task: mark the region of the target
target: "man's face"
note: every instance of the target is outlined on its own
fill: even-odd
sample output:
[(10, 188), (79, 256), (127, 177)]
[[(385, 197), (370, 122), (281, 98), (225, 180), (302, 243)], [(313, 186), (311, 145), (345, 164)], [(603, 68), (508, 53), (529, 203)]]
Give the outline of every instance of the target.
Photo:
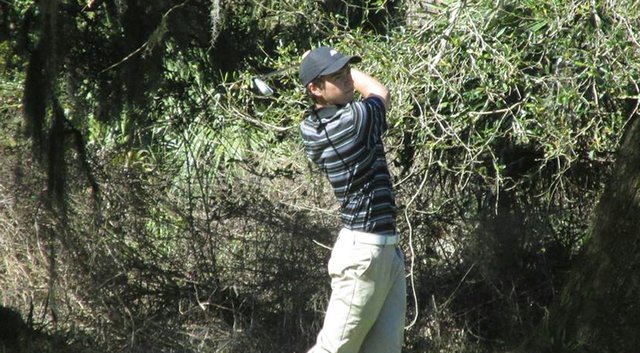
[(352, 101), (354, 97), (354, 89), (350, 66), (348, 64), (338, 71), (332, 74), (320, 77), (324, 82), (324, 86), (320, 87), (312, 82), (309, 88), (312, 94), (316, 96), (318, 105), (343, 105)]

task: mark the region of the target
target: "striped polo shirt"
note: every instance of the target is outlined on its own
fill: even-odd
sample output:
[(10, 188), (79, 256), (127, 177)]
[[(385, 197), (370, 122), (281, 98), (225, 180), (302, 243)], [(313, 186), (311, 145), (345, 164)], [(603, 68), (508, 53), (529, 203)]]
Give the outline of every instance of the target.
[(373, 96), (360, 101), (355, 101), (343, 106), (330, 106), (317, 110), (310, 109), (301, 123), (300, 130), (306, 154), (326, 175), (341, 206), (341, 219), (344, 225), (348, 229), (384, 235), (396, 235), (394, 192), (382, 141), (382, 134), (387, 128), (384, 105), (381, 98)]

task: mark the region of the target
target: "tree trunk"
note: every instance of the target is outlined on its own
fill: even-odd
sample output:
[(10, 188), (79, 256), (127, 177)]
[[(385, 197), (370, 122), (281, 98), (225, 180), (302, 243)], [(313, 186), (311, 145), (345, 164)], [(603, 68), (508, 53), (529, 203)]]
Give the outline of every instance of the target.
[(637, 352), (640, 346), (640, 160), (640, 120), (636, 114), (630, 123), (622, 141), (611, 179), (606, 187), (595, 212), (590, 231), (590, 237), (579, 259), (569, 274), (566, 284), (542, 327), (524, 347), (524, 352)]

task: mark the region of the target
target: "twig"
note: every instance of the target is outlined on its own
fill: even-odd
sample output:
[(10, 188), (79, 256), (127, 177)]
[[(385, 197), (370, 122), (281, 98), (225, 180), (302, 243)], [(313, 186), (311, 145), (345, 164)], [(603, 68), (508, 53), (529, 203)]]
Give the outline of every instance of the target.
[[(159, 28), (158, 27), (141, 46), (132, 52), (124, 58), (118, 62), (113, 64), (99, 72), (101, 74), (114, 68), (120, 65), (128, 60), (132, 57), (140, 52), (146, 48), (149, 44)], [(191, 0), (186, 0), (180, 4), (174, 6), (170, 9), (162, 16), (159, 26), (163, 26), (166, 19), (169, 15), (172, 12), (176, 9), (182, 7), (187, 4)]]
[(634, 118), (638, 111), (640, 104), (640, 89), (635, 81), (631, 81), (634, 86), (636, 90), (636, 96), (626, 97), (621, 97), (624, 99), (635, 99), (635, 105), (632, 111), (629, 115), (629, 116), (624, 123), (622, 127), (622, 131), (626, 131), (626, 127), (630, 121)]
[(617, 12), (613, 11), (613, 17), (617, 19), (618, 21), (622, 22), (627, 30), (627, 35), (628, 33), (629, 40), (635, 48), (640, 48), (640, 44), (636, 38), (633, 31), (631, 26), (629, 23), (628, 19), (618, 14)]
[(441, 59), (447, 42), (448, 41), (457, 21), (457, 20), (462, 9), (466, 4), (466, 0), (460, 0), (457, 6), (453, 10), (449, 19), (449, 25), (443, 33), (440, 40), (439, 45), (439, 51), (437, 55), (433, 59), (430, 64), (430, 70), (434, 69)]
[(460, 281), (454, 290), (445, 301), (442, 306), (446, 307), (452, 301), (454, 296), (464, 282), (467, 277), (475, 266), (474, 262), (469, 268)]
[(314, 239), (311, 240), (315, 243), (315, 244), (320, 246), (326, 249), (331, 250), (333, 249), (331, 247), (319, 242)]
[(239, 117), (244, 120), (260, 127), (278, 132), (283, 132), (287, 131), (291, 129), (291, 127), (283, 127), (274, 125), (260, 121), (251, 117), (247, 114), (241, 111), (235, 107), (232, 107), (229, 109)]
[(429, 176), (429, 168), (432, 162), (433, 152), (430, 148), (429, 154), (429, 158), (423, 179), (420, 186), (416, 192), (407, 204), (404, 211), (405, 217), (409, 230), (409, 244), (411, 256), (411, 260), (410, 271), (409, 275), (414, 303), (415, 309), (414, 317), (410, 324), (405, 327), (406, 330), (414, 326), (417, 322), (419, 309), (418, 304), (417, 294), (415, 288), (414, 272), (415, 262), (415, 251), (413, 245), (413, 228), (410, 221), (408, 213), (409, 206), (413, 203), (424, 187)]

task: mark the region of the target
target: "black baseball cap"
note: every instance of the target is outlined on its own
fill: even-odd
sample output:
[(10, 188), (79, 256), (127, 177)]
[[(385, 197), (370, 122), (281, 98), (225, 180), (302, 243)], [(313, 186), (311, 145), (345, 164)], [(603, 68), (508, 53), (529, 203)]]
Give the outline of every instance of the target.
[(345, 56), (334, 49), (329, 47), (324, 46), (312, 50), (302, 60), (299, 67), (299, 78), (301, 82), (305, 87), (319, 76), (328, 75), (337, 72), (347, 64), (350, 63), (357, 63), (362, 61), (361, 57), (357, 56)]

